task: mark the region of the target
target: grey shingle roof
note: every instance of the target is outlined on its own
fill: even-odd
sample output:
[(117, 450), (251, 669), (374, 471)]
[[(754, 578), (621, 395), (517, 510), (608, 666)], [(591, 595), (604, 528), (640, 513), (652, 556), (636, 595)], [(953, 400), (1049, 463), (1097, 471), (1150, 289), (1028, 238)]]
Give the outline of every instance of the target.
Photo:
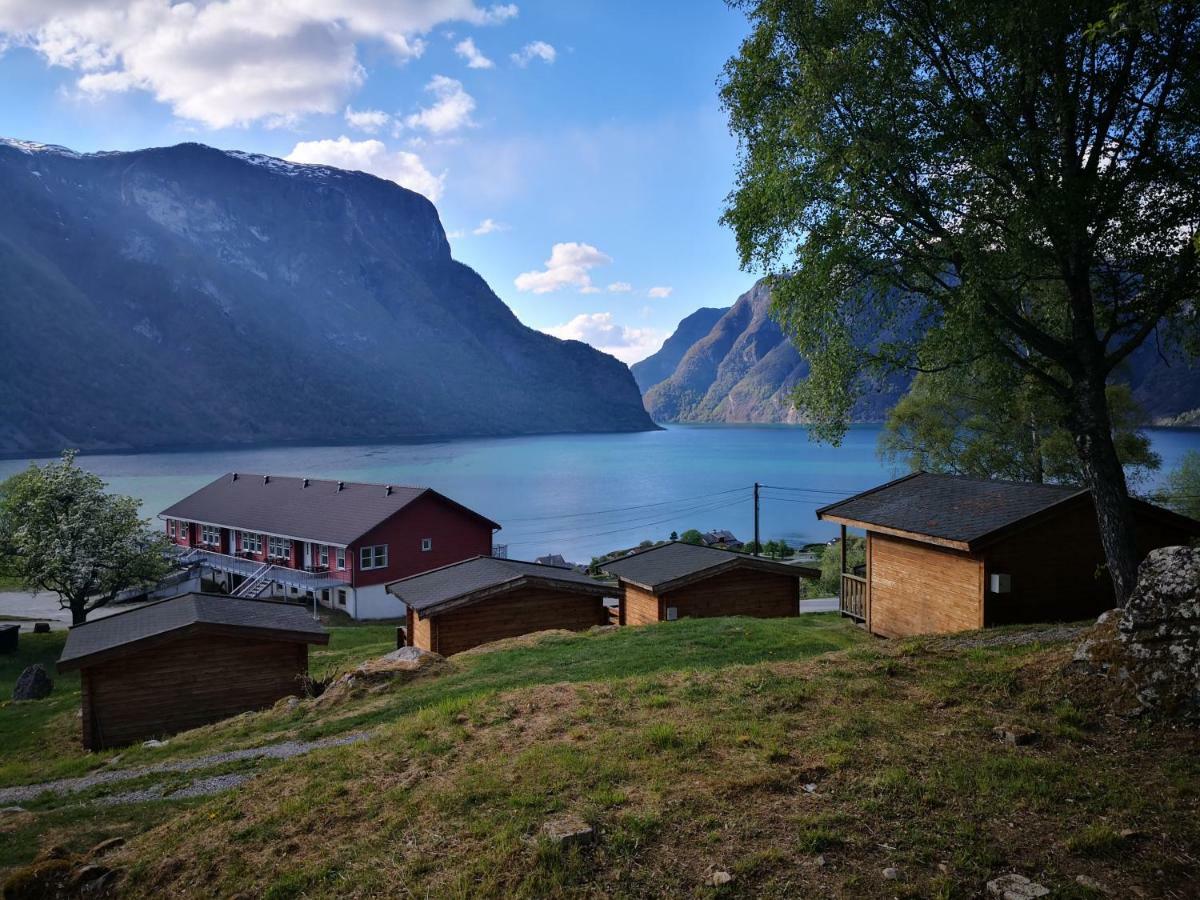
[(738, 567), (767, 571), (798, 577), (814, 578), (820, 576), (817, 570), (778, 562), (718, 548), (677, 542), (672, 542), (644, 550), (605, 564), (603, 569), (621, 579), (658, 592)]
[(500, 528), (497, 524), (428, 488), (393, 486), (389, 494), (385, 485), (344, 482), (340, 491), (337, 481), (245, 473), (228, 473), (162, 511), (161, 516), (338, 545), (348, 545), (426, 493), (476, 516), (494, 528)]
[(897, 480), (817, 510), (817, 517), (842, 519), (967, 545), (1070, 499), (1087, 494), (1087, 490), (1077, 487), (980, 479), (921, 472)]
[(475, 557), (470, 559), (396, 581), (387, 586), (387, 590), (418, 612), (429, 613), (446, 607), (463, 605), (531, 583), (547, 587), (556, 587), (597, 596), (612, 594), (611, 588), (573, 570), (521, 561), (488, 557)]
[(108, 655), (144, 641), (196, 626), (212, 626), (246, 631), (247, 637), (271, 635), (283, 639), (323, 644), (328, 642), (328, 634), (307, 609), (300, 606), (270, 601), (250, 600), (220, 595), (192, 593), (108, 616), (70, 628), (63, 652), (58, 662), (59, 668), (76, 668), (87, 659), (102, 654)]

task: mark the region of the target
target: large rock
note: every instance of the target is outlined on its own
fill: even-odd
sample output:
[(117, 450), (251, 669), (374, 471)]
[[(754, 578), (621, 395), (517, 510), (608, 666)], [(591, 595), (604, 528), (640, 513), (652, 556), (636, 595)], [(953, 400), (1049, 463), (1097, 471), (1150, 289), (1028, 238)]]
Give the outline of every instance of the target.
[(44, 667), (40, 664), (33, 664), (22, 671), (17, 680), (13, 690), (13, 701), (22, 701), (39, 700), (49, 695), (53, 688), (53, 683)]
[(1137, 586), (1123, 609), (1106, 612), (1075, 653), (1075, 662), (1083, 669), (1118, 680), (1128, 688), (1136, 712), (1155, 712), (1200, 722), (1200, 550), (1184, 547), (1169, 547), (1153, 551), (1141, 565)]

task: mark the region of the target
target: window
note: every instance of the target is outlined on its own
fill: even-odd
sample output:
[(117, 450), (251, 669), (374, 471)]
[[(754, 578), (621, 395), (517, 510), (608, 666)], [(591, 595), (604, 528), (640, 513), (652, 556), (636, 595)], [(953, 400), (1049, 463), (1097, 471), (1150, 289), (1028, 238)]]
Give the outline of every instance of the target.
[(259, 554), (262, 552), (262, 537), (260, 534), (243, 532), (241, 536), (242, 547), (243, 551), (250, 553)]
[(329, 564), (329, 549), (327, 545), (321, 545), (319, 551), (319, 565), (323, 568), (327, 569)]
[(220, 542), (220, 529), (213, 526), (203, 525), (201, 532), (201, 542), (206, 545), (215, 546), (219, 546)]
[(330, 601), (330, 593), (329, 589), (323, 589), (321, 593), (321, 601), (324, 605), (328, 606)]
[(372, 546), (365, 546), (360, 548), (360, 569), (365, 570), (383, 568), (387, 567), (387, 545), (376, 545)]
[(422, 538), (421, 543), (421, 549), (424, 553), (432, 550), (432, 538)]
[(292, 542), (288, 539), (272, 536), (269, 538), (268, 555), (275, 558), (290, 559)]
[(347, 602), (347, 591), (342, 589), (338, 589), (337, 594), (338, 606), (346, 606)]
[(181, 540), (185, 541), (189, 540), (189, 531), (187, 523), (180, 521), (178, 524), (178, 534)]
[(175, 520), (168, 520), (166, 524), (167, 532), (170, 537), (176, 537), (176, 524)]
[(338, 570), (345, 570), (346, 566), (345, 548), (338, 548), (336, 551), (336, 566)]

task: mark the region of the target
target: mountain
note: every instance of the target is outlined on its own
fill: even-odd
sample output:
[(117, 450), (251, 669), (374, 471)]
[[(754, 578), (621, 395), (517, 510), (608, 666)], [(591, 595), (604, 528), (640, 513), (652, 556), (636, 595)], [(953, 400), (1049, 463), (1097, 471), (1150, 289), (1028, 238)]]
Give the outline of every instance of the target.
[(85, 154), (10, 139), (0, 145), (0, 289), (0, 452), (20, 452), (254, 443), (379, 441), (436, 436), (652, 430), (634, 381), (624, 364), (580, 342), (560, 340), (523, 326), (476, 272), (454, 260), (436, 210), (425, 197), (374, 176), (190, 144), (129, 152)]
[[(808, 365), (769, 315), (770, 295), (764, 281), (759, 282), (720, 317), (712, 327), (683, 351), (673, 371), (656, 383), (638, 376), (647, 409), (657, 422), (799, 422), (803, 420), (790, 401), (792, 390), (808, 374)], [(1136, 350), (1115, 377), (1130, 384), (1135, 398), (1155, 424), (1200, 425), (1200, 367), (1162, 353), (1152, 340)], [(881, 422), (907, 388), (910, 379), (896, 375), (858, 400), (851, 417), (854, 422)], [(671, 344), (683, 330), (683, 324), (667, 343)], [(679, 354), (679, 345), (674, 345), (671, 354)]]
[(694, 344), (710, 332), (714, 325), (728, 312), (729, 308), (718, 308), (704, 307), (689, 315), (681, 321), (674, 332), (657, 352), (630, 367), (639, 388), (643, 393), (653, 386), (671, 376), (686, 353)]

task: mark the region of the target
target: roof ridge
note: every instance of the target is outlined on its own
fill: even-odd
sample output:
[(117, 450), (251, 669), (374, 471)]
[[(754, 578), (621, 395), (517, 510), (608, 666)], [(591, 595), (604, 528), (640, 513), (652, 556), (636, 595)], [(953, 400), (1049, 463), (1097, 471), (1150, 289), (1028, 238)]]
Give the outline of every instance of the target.
[[(125, 609), (87, 621), (69, 626), (68, 631), (105, 622), (127, 614), (140, 611), (186, 598), (190, 599), (197, 594), (204, 594), (204, 592), (187, 592), (187, 593), (152, 601)], [(109, 604), (105, 604), (93, 609), (101, 609)]]
[(351, 481), (344, 479), (324, 477), (317, 477), (302, 475), (278, 474), (267, 472), (247, 472), (230, 470), (222, 474), (219, 478), (237, 476), (237, 480), (246, 479), (250, 480), (263, 478), (296, 480), (300, 481), (323, 482), (333, 484), (343, 484), (347, 486), (356, 486), (385, 488), (390, 487), (394, 489), (398, 488), (421, 491), (433, 490), (429, 485), (405, 484), (382, 482)]

